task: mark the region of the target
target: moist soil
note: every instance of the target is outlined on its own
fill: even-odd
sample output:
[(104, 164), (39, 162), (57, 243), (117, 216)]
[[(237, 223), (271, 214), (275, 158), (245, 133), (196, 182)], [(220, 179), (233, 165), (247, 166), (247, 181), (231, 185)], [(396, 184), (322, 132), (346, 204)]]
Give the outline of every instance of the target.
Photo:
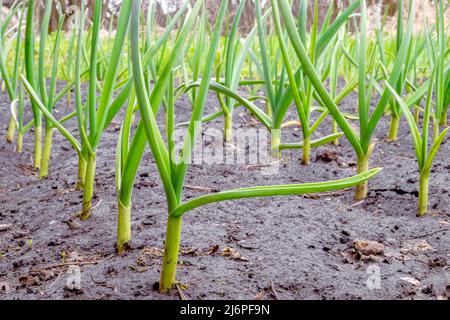
[[(132, 248), (120, 258), (115, 253), (117, 206), (115, 187), (115, 149), (123, 111), (104, 134), (99, 151), (93, 216), (84, 223), (77, 216), (81, 207), (82, 193), (76, 190), (77, 155), (59, 133), (55, 133), (49, 178), (42, 181), (32, 169), (33, 134), (25, 135), (23, 155), (15, 152), (15, 146), (5, 142), (9, 104), (6, 94), (0, 94), (0, 128), (3, 136), (0, 142), (0, 299), (446, 299), (450, 294), (449, 262), (450, 258), (450, 161), (450, 137), (446, 138), (434, 164), (430, 180), (429, 214), (422, 218), (416, 218), (418, 170), (406, 121), (402, 121), (397, 142), (384, 140), (389, 127), (389, 120), (386, 116), (381, 122), (376, 134), (377, 145), (370, 166), (385, 169), (370, 182), (370, 191), (366, 201), (356, 202), (353, 189), (323, 194), (231, 201), (206, 206), (189, 212), (184, 216), (179, 264), (177, 278), (180, 284), (168, 295), (157, 292), (167, 216), (164, 194), (151, 153), (147, 150), (138, 173), (134, 190), (132, 212)], [(300, 164), (301, 151), (285, 151), (277, 174), (268, 175), (263, 166), (245, 164), (223, 165), (195, 164), (190, 167), (186, 181), (185, 198), (246, 186), (311, 182), (350, 177), (356, 173), (355, 156), (348, 142), (341, 138), (341, 146), (328, 145), (313, 149), (311, 166), (304, 166)], [(261, 127), (245, 110), (236, 109), (234, 129)], [(191, 104), (186, 96), (177, 101), (177, 122), (189, 119)], [(294, 127), (283, 131), (283, 141), (301, 141), (301, 130)], [(358, 98), (352, 93), (341, 106), (344, 110), (354, 113)], [(59, 118), (75, 108), (62, 101), (55, 108)], [(218, 109), (217, 98), (210, 94), (206, 107), (206, 115)], [(203, 126), (223, 131), (223, 119), (219, 118)], [(330, 123), (327, 119), (319, 128), (317, 136), (330, 134)], [(356, 250), (354, 242), (361, 245), (361, 240), (374, 242), (363, 243), (382, 250)], [(79, 269), (81, 278), (79, 289), (69, 285)], [(76, 122), (73, 118), (66, 125), (76, 134)], [(293, 107), (286, 120), (297, 118)], [(159, 115), (161, 127), (165, 120)]]

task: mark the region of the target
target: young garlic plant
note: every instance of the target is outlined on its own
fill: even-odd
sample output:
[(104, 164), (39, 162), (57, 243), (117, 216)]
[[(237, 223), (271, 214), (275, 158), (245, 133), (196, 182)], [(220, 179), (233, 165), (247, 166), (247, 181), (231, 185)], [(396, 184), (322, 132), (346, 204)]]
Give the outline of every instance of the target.
[[(223, 38), (220, 45), (221, 49), (215, 60), (216, 76), (216, 80), (211, 83), (210, 89), (216, 92), (220, 104), (221, 110), (206, 116), (202, 119), (202, 123), (206, 123), (224, 115), (225, 130), (224, 141), (230, 144), (233, 140), (233, 115), (236, 108), (243, 106), (258, 117), (262, 116), (263, 112), (253, 104), (247, 104), (259, 99), (264, 99), (255, 92), (242, 103), (241, 99), (236, 100), (231, 96), (238, 96), (237, 92), (240, 86), (249, 85), (253, 86), (259, 81), (249, 80), (241, 80), (242, 72), (248, 57), (249, 53), (254, 55), (252, 48), (257, 32), (256, 26), (250, 31), (245, 39), (241, 39), (238, 32), (239, 26), (245, 6), (246, 0), (240, 3), (237, 9), (231, 26)], [(185, 62), (181, 66), (183, 71), (184, 83), (175, 90), (178, 96), (184, 93), (188, 93), (192, 103), (195, 99), (196, 91), (200, 84), (199, 77), (202, 54), (205, 48), (206, 40), (205, 34), (202, 34), (205, 28), (206, 16), (202, 15), (200, 27), (200, 34), (192, 36), (198, 40), (194, 46), (194, 57), (191, 80), (189, 77)], [(185, 126), (189, 123), (187, 122), (177, 124), (177, 126)], [(262, 123), (267, 124), (268, 117), (265, 117)], [(266, 19), (267, 13), (262, 19)], [(224, 74), (222, 78), (222, 70)]]
[(415, 148), (419, 171), (419, 183), (418, 216), (422, 216), (426, 214), (428, 210), (429, 184), (429, 178), (433, 162), (446, 135), (449, 129), (448, 127), (439, 133), (437, 137), (433, 139), (431, 149), (428, 145), (429, 141), (429, 134), (430, 120), (432, 112), (432, 104), (435, 75), (439, 66), (435, 65), (428, 86), (427, 96), (425, 109), (423, 117), (422, 128), (421, 133), (414, 117), (408, 105), (398, 94), (394, 88), (387, 83), (387, 86), (394, 96), (407, 120), (411, 133), (411, 137)]
[[(316, 93), (312, 84), (301, 69), (295, 75), (290, 59), (288, 48), (285, 41), (286, 37), (283, 32), (279, 15), (274, 12), (275, 28), (282, 54), (284, 67), (288, 76), (291, 94), (297, 108), (303, 133), (303, 142), (299, 144), (281, 144), (279, 149), (298, 148), (303, 148), (303, 154), (302, 163), (306, 165), (310, 163), (311, 151), (311, 147), (316, 147), (320, 145), (334, 141), (344, 134), (336, 132), (330, 135), (315, 141), (310, 140), (312, 135), (327, 116), (329, 111), (325, 108), (324, 110), (317, 109), (322, 113), (312, 125), (310, 124), (314, 98)], [(321, 33), (318, 32), (318, 2), (314, 1), (314, 14), (313, 23), (310, 34), (309, 44), (307, 44), (307, 32), (305, 23), (307, 16), (307, 2), (303, 1), (301, 4), (299, 21), (301, 22), (298, 29), (300, 37), (304, 45), (309, 48), (309, 56), (310, 60), (321, 75), (321, 79), (323, 82), (330, 72), (332, 58), (331, 60), (324, 54), (326, 50), (318, 50), (325, 40), (332, 41), (342, 25), (348, 17), (357, 7), (356, 5), (351, 6), (338, 17), (333, 25), (329, 25), (331, 16), (329, 8)], [(356, 87), (357, 83), (356, 78), (349, 82), (343, 90), (336, 96), (337, 82), (331, 84), (334, 85), (333, 100), (338, 104)], [(333, 73), (332, 79), (337, 80), (337, 74)], [(333, 50), (332, 55), (337, 54)], [(330, 8), (334, 6), (330, 4)]]
[[(359, 101), (358, 105), (359, 117), (359, 136), (355, 131), (345, 117), (323, 84), (304, 46), (300, 35), (297, 29), (294, 18), (290, 9), (289, 0), (280, 0), (272, 5), (275, 17), (280, 13), (283, 18), (289, 37), (291, 43), (303, 67), (305, 73), (312, 83), (321, 101), (328, 110), (343, 132), (352, 146), (357, 156), (357, 169), (359, 174), (367, 171), (369, 167), (369, 162), (375, 145), (372, 140), (375, 130), (385, 111), (387, 105), (392, 95), (389, 89), (385, 88), (378, 103), (370, 116), (371, 95), (374, 85), (374, 76), (367, 90), (367, 64), (366, 60), (367, 36), (366, 28), (367, 16), (367, 5), (365, 0), (356, 1), (360, 4), (361, 18), (358, 48), (358, 64), (359, 70), (358, 74), (359, 78), (358, 89)], [(388, 81), (391, 86), (395, 86), (400, 78), (404, 66), (406, 61), (413, 33), (414, 15), (414, 1), (410, 0), (409, 18), (404, 38), (400, 49), (397, 56)], [(366, 198), (368, 193), (368, 185), (366, 181), (356, 188), (356, 199), (360, 200)]]
[[(408, 81), (408, 76), (413, 70), (414, 64), (424, 47), (417, 48), (416, 39), (412, 37), (402, 73), (395, 87), (398, 95), (402, 96), (404, 91), (407, 89)], [(391, 141), (397, 140), (398, 136), (398, 131), (402, 113), (401, 108), (396, 100), (393, 97), (388, 104), (388, 109), (391, 119), (390, 126), (387, 139)], [(401, 49), (404, 38), (404, 0), (399, 0), (397, 4), (397, 24), (396, 35), (394, 43), (395, 45), (394, 52), (391, 56), (396, 57)], [(389, 60), (387, 56), (384, 47), (383, 30), (380, 21), (377, 22), (376, 39), (380, 54), (380, 62), (384, 76), (387, 80), (389, 78), (388, 65)], [(381, 21), (381, 17), (380, 17), (376, 19)]]
[[(256, 27), (250, 32), (245, 40), (240, 47), (240, 37), (238, 33), (238, 30), (242, 15), (245, 8), (246, 0), (243, 0), (238, 7), (230, 30), (225, 40), (226, 45), (224, 59), (223, 63), (225, 75), (223, 85), (233, 91), (237, 91), (242, 70), (247, 56), (256, 35)], [(221, 94), (218, 94), (219, 100), (225, 119), (225, 141), (230, 143), (233, 139), (233, 112), (236, 104), (235, 100), (228, 96), (224, 100)]]
[[(202, 121), (207, 122), (227, 113), (232, 114), (227, 111), (241, 106), (245, 108), (259, 120), (272, 134), (272, 146), (274, 158), (280, 158), (282, 150), (293, 149), (303, 149), (304, 163), (309, 163), (310, 155), (310, 149), (334, 141), (344, 134), (336, 131), (330, 135), (313, 140), (310, 138), (328, 114), (326, 108), (312, 107), (312, 95), (316, 96), (315, 92), (309, 84), (308, 96), (304, 94), (305, 86), (294, 85), (300, 92), (301, 104), (298, 98), (294, 100), (295, 92), (289, 84), (288, 72), (292, 75), (292, 67), (287, 71), (286, 66), (282, 66), (281, 75), (278, 70), (278, 63), (271, 63), (278, 60), (282, 54), (280, 48), (276, 46), (277, 40), (268, 43), (267, 39), (273, 39), (266, 31), (267, 27), (266, 21), (271, 12), (270, 8), (263, 16), (259, 3), (256, 1), (257, 24), (247, 37), (237, 58), (226, 60), (230, 67), (226, 67), (226, 74), (230, 75), (225, 81), (211, 82), (210, 89), (218, 93), (223, 110), (204, 117)], [(311, 49), (318, 58), (317, 65), (321, 65), (323, 81), (330, 72), (331, 61), (327, 62), (324, 52), (326, 42), (332, 40), (358, 6), (353, 4), (345, 10), (331, 23), (332, 10), (334, 6), (330, 5), (325, 21), (316, 41), (318, 46), (311, 45)], [(297, 101), (297, 109), (301, 122), (304, 131), (308, 129), (309, 138), (305, 142), (297, 143), (281, 143), (281, 130), (290, 123), (283, 123), (286, 114), (293, 100)], [(266, 92), (266, 113), (258, 108), (252, 101), (262, 98), (255, 94), (248, 98), (241, 97), (237, 92), (238, 86), (253, 86), (262, 84)], [(239, 71), (248, 51), (260, 75), (263, 80), (239, 80)], [(340, 92), (333, 95), (336, 103), (340, 103), (358, 84), (356, 76)], [(260, 54), (261, 58), (258, 58), (251, 46), (252, 39), (256, 31), (259, 36)], [(176, 91), (178, 95), (199, 86), (199, 82), (181, 85)], [(320, 111), (321, 113), (317, 120), (312, 124), (306, 121), (305, 108), (308, 115), (313, 111)], [(307, 8), (306, 3), (301, 3), (300, 22), (306, 19)], [(306, 79), (300, 67), (295, 73), (295, 77), (299, 83)], [(230, 41), (234, 40), (234, 32), (239, 16), (236, 16), (231, 33)], [(232, 101), (232, 108), (225, 108), (227, 101)], [(307, 33), (305, 24), (302, 30), (305, 38)], [(222, 95), (237, 98), (222, 99)], [(231, 44), (225, 44), (225, 48), (230, 48)], [(238, 54), (234, 52), (230, 57), (234, 57)], [(316, 14), (316, 26), (319, 21)], [(178, 126), (188, 124), (183, 122)], [(337, 74), (332, 75), (337, 79)], [(258, 66), (262, 60), (262, 66)], [(236, 63), (228, 63), (232, 60)]]
[[(290, 53), (286, 43), (287, 35), (283, 32), (279, 18), (274, 13), (275, 29), (281, 53), (283, 65), (284, 81), (276, 79), (272, 80), (270, 61), (265, 53), (266, 43), (266, 35), (261, 18), (261, 9), (257, 1), (256, 6), (260, 45), (264, 71), (265, 87), (269, 105), (272, 111), (272, 124), (270, 128), (272, 133), (272, 147), (275, 157), (280, 157), (280, 151), (286, 149), (303, 149), (302, 164), (309, 164), (311, 147), (316, 147), (333, 141), (341, 137), (342, 133), (334, 132), (330, 135), (312, 141), (311, 137), (328, 114), (328, 109), (313, 108), (313, 97), (317, 96), (311, 81), (309, 81), (301, 65), (294, 73), (293, 65), (290, 61)], [(358, 4), (353, 4), (345, 10), (331, 23), (331, 9), (329, 9), (323, 27), (319, 34), (318, 27), (318, 3), (315, 1), (313, 25), (309, 42), (309, 57), (311, 61), (322, 73), (320, 77), (323, 82), (330, 72), (331, 61), (327, 63), (326, 51), (327, 43), (332, 41), (353, 12), (358, 8)], [(296, 104), (303, 135), (303, 143), (281, 143), (281, 130), (286, 112), (292, 101)], [(303, 44), (307, 46), (307, 32), (306, 28), (307, 10), (307, 2), (303, 1), (300, 6), (298, 33)], [(357, 77), (349, 81), (342, 91), (333, 96), (335, 103), (340, 103), (357, 85)], [(322, 113), (311, 125), (311, 113), (316, 110)]]
[[(56, 103), (65, 96), (70, 89), (70, 84), (66, 85), (56, 96), (56, 85), (58, 65), (59, 44), (62, 25), (62, 21), (60, 21), (59, 33), (57, 37), (52, 55), (52, 72), (51, 77), (50, 92), (47, 92), (45, 67), (46, 65), (46, 42), (48, 35), (48, 27), (51, 11), (51, 1), (46, 1), (46, 8), (40, 31), (40, 41), (38, 57), (38, 67), (36, 70), (35, 55), (35, 15), (34, 11), (36, 0), (28, 0), (25, 36), (24, 62), (26, 77), (21, 76), (21, 79), (26, 82), (25, 87), (29, 92), (32, 89), (39, 101), (39, 96), (43, 99), (42, 104), (47, 111), (51, 111)], [(51, 149), (52, 134), (51, 125), (46, 120), (46, 130), (44, 155), (42, 151), (42, 111), (36, 99), (31, 99), (33, 115), (34, 133), (35, 137), (33, 163), (35, 170), (40, 170), (40, 177), (46, 177), (48, 170), (48, 165)]]
[[(59, 18), (58, 29), (52, 51), (52, 64), (49, 90), (47, 90), (47, 79), (45, 70), (47, 63), (46, 59), (48, 32), (52, 9), (52, 0), (45, 1), (45, 9), (41, 25), (41, 29), (39, 49), (38, 65), (37, 72), (34, 70), (34, 58), (29, 53), (26, 58), (27, 60), (29, 78), (34, 77), (30, 74), (37, 74), (37, 80), (32, 80), (36, 85), (33, 89), (39, 96), (39, 100), (46, 108), (49, 113), (52, 113), (55, 105), (58, 100), (62, 95), (56, 98), (56, 88), (58, 76), (59, 60), (59, 51), (61, 40), (64, 17)], [(40, 159), (35, 159), (35, 166), (40, 169), (39, 175), (41, 179), (48, 176), (54, 128), (50, 121), (45, 118), (45, 131), (43, 149)], [(39, 123), (41, 117), (40, 112), (35, 114), (35, 121)], [(29, 37), (33, 36), (30, 28), (27, 33), (27, 41), (32, 42)], [(40, 148), (38, 145), (37, 149), (40, 153)], [(67, 88), (62, 94), (66, 94)], [(36, 143), (40, 144), (40, 140)], [(39, 157), (38, 153), (35, 157)], [(37, 102), (33, 101), (34, 105)]]
[[(160, 283), (160, 292), (167, 292), (172, 288), (176, 280), (176, 273), (181, 235), (181, 228), (182, 218), (185, 213), (196, 208), (212, 203), (229, 200), (258, 197), (289, 195), (327, 191), (345, 188), (355, 185), (372, 177), (379, 172), (379, 169), (371, 170), (352, 178), (342, 180), (319, 183), (252, 187), (220, 192), (200, 197), (183, 203), (183, 192), (187, 170), (193, 152), (192, 147), (198, 134), (198, 122), (202, 120), (203, 113), (207, 95), (211, 84), (213, 62), (216, 56), (228, 4), (229, 0), (222, 0), (213, 30), (205, 66), (197, 92), (192, 114), (180, 156), (180, 161), (175, 159), (171, 143), (167, 149), (157, 122), (155, 110), (157, 106), (151, 105), (147, 90), (139, 46), (139, 15), (141, 7), (141, 0), (136, 0), (133, 4), (133, 11), (131, 25), (131, 57), (133, 69), (134, 85), (142, 123), (152, 153), (164, 188), (168, 207), (168, 215), (166, 237)], [(167, 115), (167, 134), (171, 138), (174, 121), (173, 109), (175, 100), (168, 102)], [(174, 90), (169, 87), (169, 100), (173, 98)], [(200, 0), (196, 5), (204, 1)]]
[[(136, 97), (133, 90), (128, 103), (124, 120), (121, 127), (116, 155), (116, 187), (118, 195), (118, 208), (117, 249), (119, 254), (123, 253), (129, 245), (132, 237), (131, 230), (131, 211), (133, 186), (136, 178), (136, 174), (143, 156), (147, 142), (143, 121), (140, 121), (134, 134), (131, 138), (132, 127), (134, 123), (136, 110), (135, 106), (136, 102)], [(173, 86), (171, 79), (172, 70), (177, 66), (177, 62), (181, 59), (188, 37), (194, 27), (197, 16), (201, 8), (201, 3), (196, 4), (190, 11), (189, 15), (184, 21), (178, 32), (177, 38), (168, 59), (158, 60), (158, 54), (170, 38), (172, 32), (187, 10), (189, 2), (187, 0), (173, 18), (155, 44), (151, 45), (147, 43), (145, 53), (142, 64), (142, 68), (146, 70), (145, 77), (146, 91), (151, 93), (149, 97), (149, 102), (155, 115), (158, 114), (159, 110), (164, 98), (164, 94), (169, 86)], [(161, 72), (156, 76), (151, 77), (147, 74), (151, 72), (151, 64), (153, 60), (160, 61)], [(167, 99), (167, 109), (171, 104), (172, 96)], [(168, 121), (167, 126), (167, 132), (171, 132), (172, 127)], [(154, 81), (151, 87), (150, 80)], [(147, 34), (147, 38), (151, 35)]]
[[(35, 62), (35, 21), (34, 16), (35, 0), (29, 0), (28, 2), (26, 23), (25, 40), (25, 69), (27, 82), (29, 83), (32, 88), (37, 90), (38, 86), (38, 83), (36, 79)], [(36, 102), (32, 99), (32, 105), (34, 125), (34, 134), (35, 138), (33, 163), (35, 170), (39, 170), (41, 166), (42, 152), (42, 114)]]
[[(122, 3), (118, 20), (117, 30), (112, 51), (109, 57), (104, 81), (100, 87), (97, 79), (98, 53), (102, 12), (102, 1), (95, 1), (93, 16), (93, 24), (91, 32), (91, 52), (89, 60), (90, 65), (86, 104), (82, 105), (81, 76), (82, 78), (81, 64), (83, 57), (83, 37), (85, 20), (83, 2), (79, 16), (79, 34), (77, 44), (75, 71), (75, 94), (76, 114), (80, 136), (80, 142), (63, 126), (62, 121), (56, 120), (39, 97), (31, 83), (22, 77), (26, 88), (39, 111), (43, 113), (47, 120), (51, 122), (71, 144), (78, 154), (79, 158), (78, 179), (83, 188), (83, 204), (80, 218), (85, 221), (91, 216), (97, 158), (97, 151), (103, 134), (110, 123), (130, 95), (132, 86), (130, 80), (124, 84), (117, 83), (121, 59), (129, 25), (132, 1), (128, 0)], [(98, 88), (102, 89), (97, 98)], [(113, 99), (113, 92), (118, 93)]]

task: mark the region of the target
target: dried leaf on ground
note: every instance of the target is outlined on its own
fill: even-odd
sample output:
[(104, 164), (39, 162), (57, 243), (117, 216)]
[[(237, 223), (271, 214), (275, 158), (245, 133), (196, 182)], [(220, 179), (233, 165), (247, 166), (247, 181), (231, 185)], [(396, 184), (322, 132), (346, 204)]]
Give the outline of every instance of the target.
[(214, 244), (214, 246), (213, 244), (209, 250), (208, 249), (208, 254), (211, 255), (217, 252), (218, 252), (219, 248), (219, 245), (218, 244)]
[(249, 261), (249, 259), (241, 255), (238, 251), (234, 249), (229, 247), (225, 247), (222, 252), (221, 255), (228, 258), (233, 260), (244, 261)]
[(162, 257), (163, 255), (163, 250), (160, 249), (155, 247), (147, 247), (142, 250), (141, 254), (147, 256), (154, 258)]
[(198, 255), (199, 251), (199, 249), (194, 247), (184, 247), (186, 248), (181, 248), (180, 253), (181, 251), (181, 255), (186, 256), (191, 255), (196, 256), (194, 255)]
[(341, 253), (347, 263), (355, 263), (358, 261), (381, 262), (387, 258), (392, 257), (392, 254), (388, 255), (385, 255), (385, 246), (379, 242), (361, 239), (357, 239), (353, 241), (353, 246), (349, 249)]
[(435, 251), (435, 249), (424, 239), (417, 241), (408, 241), (404, 242), (400, 251), (403, 253), (410, 253), (408, 252), (415, 253), (421, 253), (427, 251)]
[(374, 241), (367, 240), (361, 239), (356, 239), (358, 240), (354, 240), (353, 245), (354, 249), (358, 252), (363, 255), (369, 256), (370, 255), (380, 255), (384, 253), (384, 245), (378, 242)]
[(419, 287), (421, 285), (420, 281), (414, 278), (410, 277), (401, 277), (400, 279), (413, 285)]
[(147, 270), (147, 266), (151, 264), (151, 259), (158, 259), (162, 257), (163, 255), (163, 250), (160, 249), (155, 247), (146, 247), (141, 251), (140, 255), (135, 258), (135, 261), (136, 265), (134, 266), (130, 266), (133, 270), (138, 272), (142, 272)]

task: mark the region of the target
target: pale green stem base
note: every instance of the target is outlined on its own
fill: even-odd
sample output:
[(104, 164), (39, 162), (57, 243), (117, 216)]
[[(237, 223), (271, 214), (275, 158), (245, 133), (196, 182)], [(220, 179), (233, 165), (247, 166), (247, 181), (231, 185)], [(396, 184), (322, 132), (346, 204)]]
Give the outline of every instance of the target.
[(96, 157), (92, 155), (89, 155), (87, 163), (85, 180), (83, 196), (83, 206), (81, 214), (81, 220), (88, 220), (92, 213), (92, 202), (94, 191), (95, 176), (96, 166)]
[(76, 190), (83, 190), (84, 186), (85, 179), (86, 173), (86, 162), (80, 155), (78, 163), (78, 177), (76, 186)]
[(418, 210), (418, 216), (425, 216), (428, 210), (429, 187), (429, 174), (424, 174), (420, 176), (419, 185), (419, 189)]
[(233, 120), (232, 115), (226, 115), (225, 118), (225, 142), (227, 142), (228, 143), (233, 141)]
[(16, 126), (14, 119), (11, 117), (8, 128), (6, 141), (9, 143), (13, 143), (15, 134)]
[(272, 134), (271, 141), (272, 157), (277, 160), (281, 159), (281, 151), (280, 147), (281, 143), (281, 129), (273, 129), (271, 133)]
[(23, 151), (23, 135), (22, 133), (18, 133), (17, 140), (17, 151), (18, 153), (22, 153)]
[[(362, 200), (366, 198), (368, 194), (368, 183), (367, 181), (360, 184), (356, 187), (355, 199), (358, 200)], [(368, 171), (369, 167), (369, 157), (368, 157), (363, 160), (359, 161), (358, 160), (357, 169), (357, 173), (360, 174)]]
[(444, 112), (440, 120), (440, 126), (446, 126), (447, 124), (447, 112)]
[(305, 165), (310, 165), (311, 143), (311, 138), (309, 137), (305, 138), (304, 137), (303, 145), (303, 149), (302, 164)]
[(53, 135), (53, 129), (46, 130), (46, 131), (44, 139), (44, 143), (43, 150), (42, 159), (40, 171), (40, 179), (44, 178), (48, 176), (50, 160), (51, 156), (52, 143)]
[[(333, 120), (332, 125), (332, 133), (334, 134), (338, 133), (338, 129), (336, 121)], [(333, 145), (338, 146), (339, 146), (339, 139), (336, 139), (332, 141)]]
[(123, 254), (124, 251), (128, 248), (131, 241), (131, 206), (124, 206), (120, 200), (118, 202), (118, 216), (117, 239), (117, 250), (119, 255)]
[(396, 141), (398, 138), (398, 132), (400, 120), (400, 118), (393, 115), (392, 114), (390, 128), (388, 138), (388, 140), (392, 141)]
[(163, 262), (162, 269), (159, 286), (159, 290), (161, 293), (165, 293), (171, 290), (174, 285), (176, 281), (176, 275), (178, 259), (181, 233), (182, 218), (169, 216), (167, 226), (165, 246), (163, 258)]
[(35, 135), (34, 154), (34, 166), (35, 170), (39, 170), (41, 168), (42, 152), (42, 127), (43, 126), (39, 125), (35, 127)]

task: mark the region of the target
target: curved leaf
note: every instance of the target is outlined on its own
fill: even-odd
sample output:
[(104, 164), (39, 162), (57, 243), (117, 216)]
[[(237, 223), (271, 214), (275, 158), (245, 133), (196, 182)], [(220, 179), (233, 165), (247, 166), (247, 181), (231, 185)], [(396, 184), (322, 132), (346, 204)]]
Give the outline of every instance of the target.
[(237, 189), (213, 194), (200, 197), (187, 202), (178, 207), (171, 212), (171, 215), (175, 217), (180, 217), (185, 213), (194, 209), (208, 204), (230, 200), (260, 197), (296, 195), (333, 191), (352, 187), (370, 179), (379, 173), (383, 169), (375, 168), (361, 174), (350, 178), (325, 182), (311, 183), (284, 185), (264, 186)]
[[(217, 82), (211, 81), (209, 85), (210, 89), (216, 92), (223, 94), (232, 98), (240, 103), (244, 107), (247, 109), (265, 125), (269, 130), (272, 125), (272, 121), (269, 116), (250, 101), (242, 96), (223, 85)], [(200, 86), (200, 82), (194, 82), (183, 88), (184, 92), (191, 90), (192, 88)]]

